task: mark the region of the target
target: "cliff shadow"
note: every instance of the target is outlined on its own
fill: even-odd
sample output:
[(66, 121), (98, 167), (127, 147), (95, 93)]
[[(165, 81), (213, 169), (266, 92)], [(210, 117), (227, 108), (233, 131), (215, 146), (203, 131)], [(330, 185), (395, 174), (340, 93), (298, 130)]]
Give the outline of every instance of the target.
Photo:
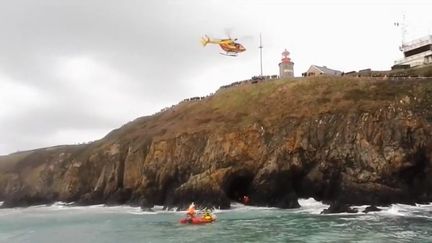
[(251, 185), (254, 178), (254, 175), (251, 173), (245, 172), (241, 172), (230, 176), (227, 181), (224, 188), (226, 195), (230, 200), (247, 204), (249, 200), (245, 201), (244, 196), (248, 197), (251, 191)]

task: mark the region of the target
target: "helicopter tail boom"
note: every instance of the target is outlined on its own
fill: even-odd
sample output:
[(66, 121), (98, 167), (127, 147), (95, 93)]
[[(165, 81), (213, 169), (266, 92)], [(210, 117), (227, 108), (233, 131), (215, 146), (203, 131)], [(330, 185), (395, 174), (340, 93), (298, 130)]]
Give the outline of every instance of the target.
[(221, 40), (216, 39), (212, 39), (208, 36), (206, 34), (205, 37), (202, 37), (201, 40), (202, 45), (205, 46), (210, 43), (215, 44), (220, 44), (221, 42)]

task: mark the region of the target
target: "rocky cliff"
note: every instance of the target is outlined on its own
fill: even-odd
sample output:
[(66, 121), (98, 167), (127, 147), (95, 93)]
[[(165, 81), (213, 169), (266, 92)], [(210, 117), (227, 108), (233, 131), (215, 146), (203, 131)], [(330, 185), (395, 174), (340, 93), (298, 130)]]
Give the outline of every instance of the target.
[(152, 116), (139, 118), (110, 133), (102, 139), (87, 145), (61, 146), (18, 153), (0, 157), (0, 201), (7, 207), (62, 201), (90, 204), (102, 203), (113, 204), (127, 203), (149, 207), (155, 204), (182, 207), (192, 201), (205, 206), (229, 207), (231, 201), (248, 194), (252, 205), (266, 205), (287, 208), (298, 207), (297, 197), (313, 197), (320, 200), (351, 204), (386, 204), (396, 202), (410, 203), (432, 201), (432, 79), (394, 80), (319, 77), (307, 79), (277, 80), (222, 89), (204, 100), (185, 102)]

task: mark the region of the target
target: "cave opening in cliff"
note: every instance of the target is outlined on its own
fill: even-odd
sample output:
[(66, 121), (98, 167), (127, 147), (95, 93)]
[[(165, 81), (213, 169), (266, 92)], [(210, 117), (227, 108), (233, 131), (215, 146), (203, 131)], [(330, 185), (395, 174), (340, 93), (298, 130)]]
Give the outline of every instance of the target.
[(240, 202), (245, 203), (244, 198), (245, 196), (248, 197), (251, 189), (251, 185), (253, 178), (253, 176), (249, 174), (242, 174), (244, 175), (239, 175), (235, 176), (231, 179), (227, 185), (226, 190), (225, 192), (229, 199)]

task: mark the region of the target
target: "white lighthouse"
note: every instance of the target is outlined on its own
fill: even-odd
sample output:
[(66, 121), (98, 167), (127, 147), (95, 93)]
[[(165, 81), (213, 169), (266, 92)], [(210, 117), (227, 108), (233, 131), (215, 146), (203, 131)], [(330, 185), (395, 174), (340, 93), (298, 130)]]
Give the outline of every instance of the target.
[(289, 57), (289, 55), (290, 53), (285, 49), (283, 53), (282, 54), (281, 62), (279, 64), (280, 75), (279, 73), (280, 78), (283, 78), (294, 77), (294, 72), (293, 68), (294, 64)]

